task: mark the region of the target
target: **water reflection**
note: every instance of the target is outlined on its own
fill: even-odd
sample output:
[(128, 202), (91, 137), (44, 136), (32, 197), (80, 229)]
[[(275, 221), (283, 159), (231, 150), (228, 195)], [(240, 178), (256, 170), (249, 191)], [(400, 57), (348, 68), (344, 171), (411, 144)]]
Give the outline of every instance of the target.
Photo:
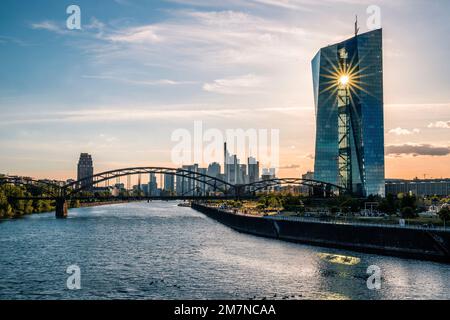
[(358, 264), (361, 260), (359, 258), (348, 256), (333, 254), (323, 253), (319, 253), (318, 256), (322, 259), (328, 262), (336, 264), (346, 265), (350, 266)]
[[(0, 223), (0, 299), (247, 299), (386, 299), (427, 298), (450, 299), (450, 271), (447, 265), (351, 252), (283, 242), (239, 233), (220, 224), (189, 208), (177, 207), (176, 203), (154, 202), (149, 204), (137, 203), (71, 210), (68, 220), (57, 220), (50, 214), (37, 215), (14, 221)], [(66, 267), (72, 264), (78, 264), (82, 271), (82, 291), (70, 291), (66, 289)], [(367, 289), (367, 268), (371, 264), (382, 268), (382, 290), (374, 291)]]

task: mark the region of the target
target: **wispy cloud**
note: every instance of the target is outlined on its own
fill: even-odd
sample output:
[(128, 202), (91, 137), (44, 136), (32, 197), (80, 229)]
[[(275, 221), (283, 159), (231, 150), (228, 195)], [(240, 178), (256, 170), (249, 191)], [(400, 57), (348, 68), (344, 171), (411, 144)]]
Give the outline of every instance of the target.
[[(314, 3), (310, 1), (302, 1), (282, 0), (252, 0), (253, 2), (270, 6), (293, 10), (298, 10), (311, 11), (311, 5)], [(309, 7), (306, 5), (310, 5)]]
[(4, 36), (0, 35), (0, 44), (10, 44), (12, 43), (21, 46), (27, 46), (30, 44), (16, 37)]
[(134, 85), (147, 86), (170, 85), (181, 85), (194, 84), (198, 82), (193, 81), (179, 81), (166, 79), (148, 80), (139, 80), (116, 76), (102, 75), (84, 75), (83, 78), (88, 79), (115, 81), (129, 84)]
[(39, 30), (44, 30), (52, 32), (59, 34), (67, 34), (68, 30), (64, 28), (64, 26), (56, 23), (52, 21), (47, 20), (42, 22), (32, 23), (31, 25), (32, 29)]
[(438, 122), (430, 123), (428, 126), (428, 128), (433, 128), (446, 129), (450, 129), (450, 121), (436, 121)]
[(406, 129), (399, 127), (398, 128), (392, 129), (389, 132), (390, 134), (394, 134), (399, 136), (410, 135), (416, 134), (420, 133), (420, 129), (415, 128), (411, 130)]
[(446, 156), (450, 154), (450, 147), (440, 146), (436, 146), (429, 144), (413, 144), (407, 143), (409, 144), (397, 145), (390, 145), (386, 146), (386, 154), (389, 155), (399, 156), (402, 155), (408, 155), (416, 157), (419, 156)]
[(154, 43), (162, 42), (164, 38), (160, 35), (158, 35), (159, 28), (155, 25), (150, 25), (144, 26), (130, 28), (123, 30), (121, 30), (105, 37), (105, 39), (109, 40), (113, 42), (117, 42), (137, 44)]
[(296, 61), (303, 51), (306, 43), (326, 38), (326, 34), (321, 34), (313, 29), (309, 30), (281, 21), (267, 19), (238, 11), (202, 11), (180, 10), (171, 13), (175, 19), (169, 19), (163, 22), (119, 29), (113, 27), (105, 28), (105, 32), (102, 37), (103, 42), (86, 48), (103, 60), (120, 59), (133, 60), (139, 63), (165, 63), (169, 65), (178, 65), (183, 62), (183, 67), (218, 69), (224, 69), (230, 65), (263, 66), (273, 68), (273, 60), (281, 64)]
[(203, 90), (214, 93), (235, 95), (238, 94), (245, 94), (254, 93), (260, 90), (265, 81), (265, 78), (256, 76), (252, 74), (242, 76), (225, 78), (226, 79), (217, 79), (210, 83), (205, 83), (203, 86)]
[(301, 165), (297, 164), (291, 164), (289, 165), (281, 166), (277, 169), (283, 170), (296, 169), (300, 169), (301, 167)]
[(264, 117), (265, 112), (285, 114), (289, 112), (296, 114), (303, 111), (308, 108), (258, 108), (259, 113), (255, 115), (255, 109), (251, 108), (237, 107), (233, 108), (221, 105), (214, 106), (210, 105), (188, 105), (175, 105), (171, 106), (165, 105), (156, 105), (131, 108), (127, 107), (87, 109), (80, 109), (58, 112), (50, 112), (7, 114), (3, 114), (0, 122), (0, 126), (9, 126), (38, 123), (76, 123), (80, 124), (93, 123), (101, 123), (122, 122), (120, 123), (147, 121), (152, 120), (165, 120), (169, 119), (172, 121), (180, 120), (184, 121), (202, 119), (222, 118), (235, 119), (252, 116), (254, 120), (256, 116), (260, 115)]

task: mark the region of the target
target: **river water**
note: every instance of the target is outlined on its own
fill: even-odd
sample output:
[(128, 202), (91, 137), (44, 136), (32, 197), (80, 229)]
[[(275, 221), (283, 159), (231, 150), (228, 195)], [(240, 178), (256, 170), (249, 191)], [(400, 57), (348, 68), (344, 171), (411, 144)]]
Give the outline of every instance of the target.
[[(263, 299), (450, 299), (450, 266), (444, 264), (357, 253), (278, 241), (239, 233), (220, 224), (189, 208), (178, 207), (176, 202), (141, 202), (70, 210), (68, 219), (55, 219), (53, 213), (29, 216), (21, 220), (0, 221), (0, 299)], [(373, 264), (381, 269), (381, 290), (369, 290), (367, 284), (367, 268)], [(70, 265), (77, 265), (80, 269), (81, 290), (68, 290), (66, 283), (70, 275), (65, 272)], [(346, 263), (341, 260), (329, 259), (330, 255), (339, 255), (357, 259), (346, 259), (354, 263)]]

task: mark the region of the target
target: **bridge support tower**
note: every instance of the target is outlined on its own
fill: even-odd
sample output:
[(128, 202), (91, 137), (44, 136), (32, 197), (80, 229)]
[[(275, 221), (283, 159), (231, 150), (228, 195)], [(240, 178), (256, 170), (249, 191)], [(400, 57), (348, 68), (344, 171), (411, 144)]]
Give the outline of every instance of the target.
[(56, 218), (67, 218), (68, 214), (68, 207), (67, 200), (64, 198), (57, 198), (56, 201), (56, 211), (55, 209)]

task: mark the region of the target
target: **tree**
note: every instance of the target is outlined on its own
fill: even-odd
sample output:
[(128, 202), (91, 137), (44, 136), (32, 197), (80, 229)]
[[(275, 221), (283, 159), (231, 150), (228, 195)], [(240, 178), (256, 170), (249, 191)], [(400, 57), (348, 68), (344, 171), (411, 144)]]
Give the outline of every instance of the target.
[(11, 217), (13, 216), (12, 207), (9, 205), (8, 200), (5, 194), (1, 188), (0, 190), (0, 219), (3, 218)]
[(450, 208), (448, 207), (443, 207), (439, 212), (438, 214), (440, 218), (440, 219), (444, 221), (444, 223), (450, 220)]
[(413, 208), (409, 207), (404, 207), (401, 212), (401, 217), (406, 219), (409, 218), (416, 218), (417, 216)]
[(388, 194), (385, 199), (384, 199), (380, 202), (379, 209), (380, 211), (389, 215), (393, 215), (397, 213), (398, 203), (397, 205), (396, 197), (392, 194)]
[(417, 200), (415, 195), (403, 194), (400, 201), (400, 206), (402, 209), (408, 207), (413, 209), (414, 211), (417, 207)]

